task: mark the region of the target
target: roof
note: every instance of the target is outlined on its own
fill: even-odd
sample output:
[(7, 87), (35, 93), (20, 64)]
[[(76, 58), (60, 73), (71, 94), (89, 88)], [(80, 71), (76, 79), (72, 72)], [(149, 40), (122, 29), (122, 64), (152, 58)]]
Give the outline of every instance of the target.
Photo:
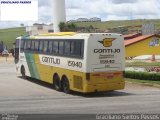
[(126, 37), (130, 37), (138, 33), (133, 33), (124, 35), (122, 36)]
[(125, 41), (125, 46), (129, 46), (130, 45), (144, 40), (153, 36), (155, 35), (144, 35), (142, 36), (136, 37), (132, 39), (126, 40)]
[(142, 35), (141, 33), (133, 33), (131, 34), (123, 35), (125, 40), (132, 39), (134, 38)]

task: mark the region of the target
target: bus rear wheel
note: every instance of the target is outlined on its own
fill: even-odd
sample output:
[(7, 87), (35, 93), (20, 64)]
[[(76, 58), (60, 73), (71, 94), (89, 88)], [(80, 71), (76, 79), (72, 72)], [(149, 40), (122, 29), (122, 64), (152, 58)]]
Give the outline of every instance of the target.
[(62, 86), (63, 92), (69, 94), (70, 92), (69, 82), (67, 78), (65, 76), (62, 81)]
[(61, 90), (60, 87), (60, 79), (58, 75), (54, 75), (53, 79), (54, 83), (54, 86), (55, 90), (60, 91)]
[(23, 65), (21, 68), (21, 74), (23, 79), (26, 79), (25, 69)]

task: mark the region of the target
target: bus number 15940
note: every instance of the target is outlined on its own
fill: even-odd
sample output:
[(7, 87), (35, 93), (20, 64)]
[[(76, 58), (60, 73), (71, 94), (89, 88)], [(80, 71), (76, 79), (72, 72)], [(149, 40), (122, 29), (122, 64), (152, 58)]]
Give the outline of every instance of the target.
[(82, 68), (82, 62), (69, 61), (68, 62), (68, 66), (76, 67), (81, 68)]

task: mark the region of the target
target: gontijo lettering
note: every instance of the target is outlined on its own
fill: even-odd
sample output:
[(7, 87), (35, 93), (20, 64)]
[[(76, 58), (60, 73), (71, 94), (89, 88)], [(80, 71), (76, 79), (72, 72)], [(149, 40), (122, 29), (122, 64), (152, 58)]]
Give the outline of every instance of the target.
[(1, 4), (31, 4), (31, 1), (1, 1)]
[(60, 59), (51, 57), (47, 57), (43, 56), (42, 58), (42, 62), (54, 64), (60, 64)]
[(94, 53), (120, 53), (120, 49), (94, 49)]

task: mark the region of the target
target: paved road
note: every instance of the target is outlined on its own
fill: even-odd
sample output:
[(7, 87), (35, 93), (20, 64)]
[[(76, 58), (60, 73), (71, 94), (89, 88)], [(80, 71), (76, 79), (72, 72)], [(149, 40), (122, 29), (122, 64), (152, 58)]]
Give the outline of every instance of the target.
[(43, 83), (37, 82), (33, 82), (33, 80), (24, 80), (17, 76), (15, 72), (15, 68), (14, 64), (10, 63), (4, 63), (0, 63), (0, 113), (5, 113), (34, 114), (32, 113), (39, 114), (45, 113), (58, 114), (62, 113), (65, 114), (87, 114), (110, 113), (160, 113), (160, 89), (158, 88), (149, 87), (133, 84), (127, 83), (125, 89), (123, 90), (111, 92), (102, 93), (86, 95), (75, 93), (70, 95), (55, 91), (48, 85)]

